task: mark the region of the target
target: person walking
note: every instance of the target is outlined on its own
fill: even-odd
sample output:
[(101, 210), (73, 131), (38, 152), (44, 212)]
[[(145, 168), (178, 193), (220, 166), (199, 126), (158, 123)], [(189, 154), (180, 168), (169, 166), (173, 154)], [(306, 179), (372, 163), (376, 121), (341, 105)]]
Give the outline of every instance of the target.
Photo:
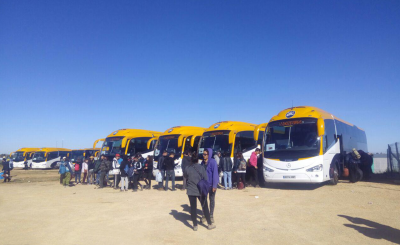
[(143, 191), (143, 187), (139, 182), (143, 168), (142, 162), (140, 160), (138, 155), (136, 155), (134, 159), (133, 168), (134, 166), (133, 184), (133, 191), (136, 192), (138, 188), (138, 185), (140, 185), (141, 191)]
[(255, 187), (258, 188), (259, 188), (258, 175), (257, 157), (258, 154), (260, 154), (260, 150), (259, 148), (255, 148), (257, 149), (253, 152), (252, 153), (249, 162), (250, 179), (251, 177), (255, 183)]
[(191, 218), (193, 223), (193, 230), (196, 231), (198, 230), (197, 219), (197, 200), (199, 200), (201, 205), (204, 217), (208, 224), (208, 229), (210, 230), (216, 228), (215, 224), (212, 224), (207, 201), (207, 196), (202, 196), (197, 185), (202, 179), (208, 181), (208, 175), (204, 167), (198, 164), (198, 159), (197, 154), (193, 154), (191, 158), (191, 162), (185, 169), (183, 175), (187, 181), (187, 194), (189, 199), (190, 207)]
[(100, 170), (100, 176), (99, 185), (100, 185), (99, 189), (102, 189), (104, 186), (105, 181), (106, 183), (106, 179), (105, 179), (107, 174), (110, 169), (111, 164), (110, 162), (105, 155), (102, 155), (102, 158), (101, 163), (99, 168)]
[(94, 156), (90, 156), (90, 158), (88, 162), (88, 178), (87, 176), (88, 180), (87, 181), (89, 185), (92, 185), (94, 181), (95, 172), (94, 171), (95, 165)]
[(175, 186), (175, 170), (174, 172), (175, 166), (179, 165), (174, 163), (174, 157), (175, 155), (172, 151), (169, 156), (165, 158), (164, 162), (165, 162), (166, 177), (165, 184), (165, 191), (169, 190), (168, 189), (168, 182), (170, 178), (172, 181), (172, 191), (176, 191)]
[(124, 191), (128, 191), (129, 183), (128, 176), (129, 166), (128, 157), (124, 155), (122, 158), (122, 161), (120, 165), (120, 169), (121, 185), (121, 192)]
[(11, 175), (10, 161), (7, 161), (5, 156), (4, 158), (3, 156), (2, 166), (3, 164), (3, 170), (4, 174), (3, 175), (4, 179), (4, 183), (8, 182), (7, 181), (7, 179), (9, 183), (11, 179), (11, 177), (10, 173)]
[(236, 186), (239, 190), (239, 182), (241, 181), (243, 184), (243, 188), (245, 188), (246, 184), (245, 180), (247, 164), (241, 152), (238, 152), (236, 155), (235, 159), (234, 157), (234, 164), (233, 171), (236, 175), (237, 186)]
[(89, 160), (87, 159), (85, 159), (82, 164), (83, 180), (83, 182), (81, 183), (86, 184), (86, 180), (88, 173), (88, 166)]
[(144, 163), (144, 175), (146, 186), (143, 188), (150, 190), (151, 188), (151, 182), (153, 175), (153, 157), (148, 155)]
[(232, 170), (233, 164), (231, 159), (230, 156), (225, 153), (224, 154), (221, 160), (220, 161), (220, 165), (223, 173), (224, 181), (224, 186), (225, 190), (232, 189)]
[(168, 154), (166, 150), (164, 150), (162, 156), (160, 156), (158, 162), (157, 167), (158, 171), (160, 171), (162, 176), (162, 180), (163, 181), (159, 182), (158, 190), (163, 190), (163, 182), (165, 179), (165, 164), (164, 162), (167, 155)]
[(113, 160), (112, 165), (112, 171), (114, 175), (114, 181), (113, 185), (114, 189), (118, 189), (118, 187), (120, 180), (121, 176), (120, 175), (120, 163), (121, 163), (123, 159), (121, 158), (120, 154), (116, 154)]
[[(181, 168), (182, 166), (182, 172), (184, 173), (187, 166), (189, 166), (191, 163), (191, 153), (188, 151), (184, 151), (183, 156), (184, 154), (182, 161)], [(187, 180), (185, 176), (183, 176), (183, 184), (181, 189), (183, 192), (186, 188), (186, 184)]]
[[(218, 167), (216, 162), (212, 157), (213, 150), (210, 148), (206, 148), (208, 149), (204, 149), (202, 165), (206, 170), (208, 177), (208, 181), (210, 185), (209, 200), (210, 198), (210, 214), (211, 222), (214, 223), (214, 218), (215, 200), (217, 188), (219, 182)], [(204, 215), (201, 220), (204, 224), (205, 220)]]

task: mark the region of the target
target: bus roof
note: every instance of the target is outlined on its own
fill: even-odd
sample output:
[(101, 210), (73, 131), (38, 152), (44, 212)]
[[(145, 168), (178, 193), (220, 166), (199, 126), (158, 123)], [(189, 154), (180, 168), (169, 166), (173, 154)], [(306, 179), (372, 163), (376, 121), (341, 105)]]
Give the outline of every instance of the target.
[(80, 151), (91, 150), (100, 151), (100, 148), (85, 148), (83, 149), (74, 149), (71, 151)]
[(295, 113), (294, 115), (290, 117), (290, 119), (294, 118), (310, 118), (334, 119), (351, 126), (355, 126), (354, 125), (332, 115), (332, 114), (325, 111), (316, 107), (306, 106), (298, 106), (296, 107), (288, 108), (278, 113), (277, 115), (273, 116), (269, 122), (288, 119), (286, 116), (287, 112), (294, 111)]
[(156, 131), (147, 130), (137, 129), (120, 129), (118, 130), (113, 132), (109, 135), (106, 137), (116, 137), (120, 136), (127, 137), (135, 137), (133, 138), (142, 137), (157, 137), (161, 135), (163, 133)]
[(39, 148), (41, 149), (37, 151), (46, 152), (61, 151), (71, 151), (70, 149), (62, 148), (49, 148), (45, 147), (47, 148)]
[(41, 149), (39, 148), (21, 148), (15, 152), (27, 152), (38, 151)]
[(233, 121), (223, 121), (215, 123), (208, 128), (207, 127), (206, 132), (213, 131), (225, 130), (244, 131), (253, 131), (257, 125), (255, 124), (243, 122)]
[(206, 129), (206, 128), (190, 126), (176, 126), (168, 129), (163, 133), (159, 136), (170, 135), (184, 134), (187, 135), (202, 135), (202, 134)]

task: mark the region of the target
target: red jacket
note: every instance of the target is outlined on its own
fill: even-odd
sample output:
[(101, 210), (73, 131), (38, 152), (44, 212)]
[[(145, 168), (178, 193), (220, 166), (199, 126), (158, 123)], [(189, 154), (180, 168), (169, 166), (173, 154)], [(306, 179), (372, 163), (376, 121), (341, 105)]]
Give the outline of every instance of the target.
[(256, 152), (252, 152), (249, 162), (251, 166), (256, 167), (257, 165), (257, 156)]

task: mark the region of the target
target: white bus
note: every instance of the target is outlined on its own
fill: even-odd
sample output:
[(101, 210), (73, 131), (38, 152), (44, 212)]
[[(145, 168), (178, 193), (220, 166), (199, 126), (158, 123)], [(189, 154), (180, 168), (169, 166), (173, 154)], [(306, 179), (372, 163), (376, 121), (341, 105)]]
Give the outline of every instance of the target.
[(361, 129), (354, 125), (344, 121), (323, 110), (313, 107), (303, 106), (300, 106), (284, 110), (270, 120), (265, 131), (263, 150), (264, 157), (263, 162), (264, 167), (263, 171), (265, 182), (272, 182), (297, 183), (320, 183), (329, 181), (334, 185), (338, 184), (338, 179), (342, 176), (345, 165), (345, 154), (350, 153), (353, 148), (367, 152), (367, 141), (365, 132)]
[(28, 167), (30, 167), (32, 163), (32, 160), (34, 153), (35, 152), (41, 149), (39, 148), (22, 148), (14, 152), (13, 152), (10, 158), (10, 161), (14, 162), (13, 163), (14, 168), (24, 168), (25, 166), (25, 162), (27, 163)]
[(60, 148), (41, 148), (41, 149), (35, 152), (32, 159), (32, 169), (42, 169), (57, 168), (59, 165), (59, 163), (64, 156), (68, 158), (71, 152), (71, 150), (70, 149)]

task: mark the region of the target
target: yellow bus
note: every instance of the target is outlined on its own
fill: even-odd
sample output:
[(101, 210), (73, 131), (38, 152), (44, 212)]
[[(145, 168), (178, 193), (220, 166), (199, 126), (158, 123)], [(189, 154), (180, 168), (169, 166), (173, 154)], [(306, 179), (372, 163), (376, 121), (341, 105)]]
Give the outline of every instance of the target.
[(217, 152), (221, 152), (221, 154), (229, 156), (233, 159), (236, 153), (241, 152), (247, 161), (250, 157), (255, 148), (260, 145), (262, 141), (262, 137), (257, 137), (258, 140), (255, 140), (254, 133), (257, 126), (256, 124), (246, 123), (247, 122), (227, 121), (221, 121), (223, 122), (218, 122), (210, 126), (203, 134), (200, 142), (198, 151), (199, 155), (199, 159), (203, 159), (202, 155), (205, 148), (209, 148), (213, 149), (213, 155)]
[(346, 153), (350, 153), (353, 148), (367, 152), (367, 141), (365, 132), (360, 128), (316, 107), (302, 106), (289, 108), (282, 111), (277, 115), (271, 118), (266, 127), (262, 152), (264, 157), (263, 164), (263, 173), (265, 182), (290, 182), (297, 183), (301, 182), (314, 183), (321, 183), (326, 181), (330, 181), (332, 185), (336, 185), (343, 172), (345, 165), (344, 161)]
[(69, 157), (71, 151), (70, 149), (60, 148), (40, 148), (39, 150), (34, 153), (32, 160), (32, 169), (41, 169), (56, 168), (58, 167), (60, 162), (63, 157)]
[[(178, 126), (170, 128), (160, 135), (155, 147), (154, 152), (154, 169), (157, 169), (158, 160), (164, 151), (171, 152), (175, 153), (175, 163), (178, 164), (175, 168), (175, 177), (182, 177), (183, 175), (182, 169), (181, 165), (184, 151), (188, 151), (192, 152), (197, 150), (200, 139), (202, 135), (206, 129), (205, 128), (190, 126)], [(157, 172), (153, 171), (153, 175)]]
[(161, 132), (153, 131), (149, 130), (135, 129), (121, 129), (111, 133), (104, 141), (100, 151), (100, 155), (105, 155), (111, 160), (117, 154), (123, 155), (132, 156), (138, 153), (141, 153), (143, 157), (147, 157), (149, 155), (153, 155), (154, 147), (158, 138), (161, 134)]
[(100, 150), (100, 148), (88, 148), (84, 149), (72, 150), (70, 158), (70, 161), (74, 163), (79, 162), (83, 162), (83, 160), (90, 157), (91, 156), (97, 157)]
[(25, 166), (25, 162), (27, 162), (27, 166), (30, 167), (32, 163), (32, 158), (35, 152), (41, 149), (39, 148), (20, 148), (20, 149), (12, 153), (10, 157), (10, 161), (14, 162), (13, 163), (14, 168), (24, 168)]

